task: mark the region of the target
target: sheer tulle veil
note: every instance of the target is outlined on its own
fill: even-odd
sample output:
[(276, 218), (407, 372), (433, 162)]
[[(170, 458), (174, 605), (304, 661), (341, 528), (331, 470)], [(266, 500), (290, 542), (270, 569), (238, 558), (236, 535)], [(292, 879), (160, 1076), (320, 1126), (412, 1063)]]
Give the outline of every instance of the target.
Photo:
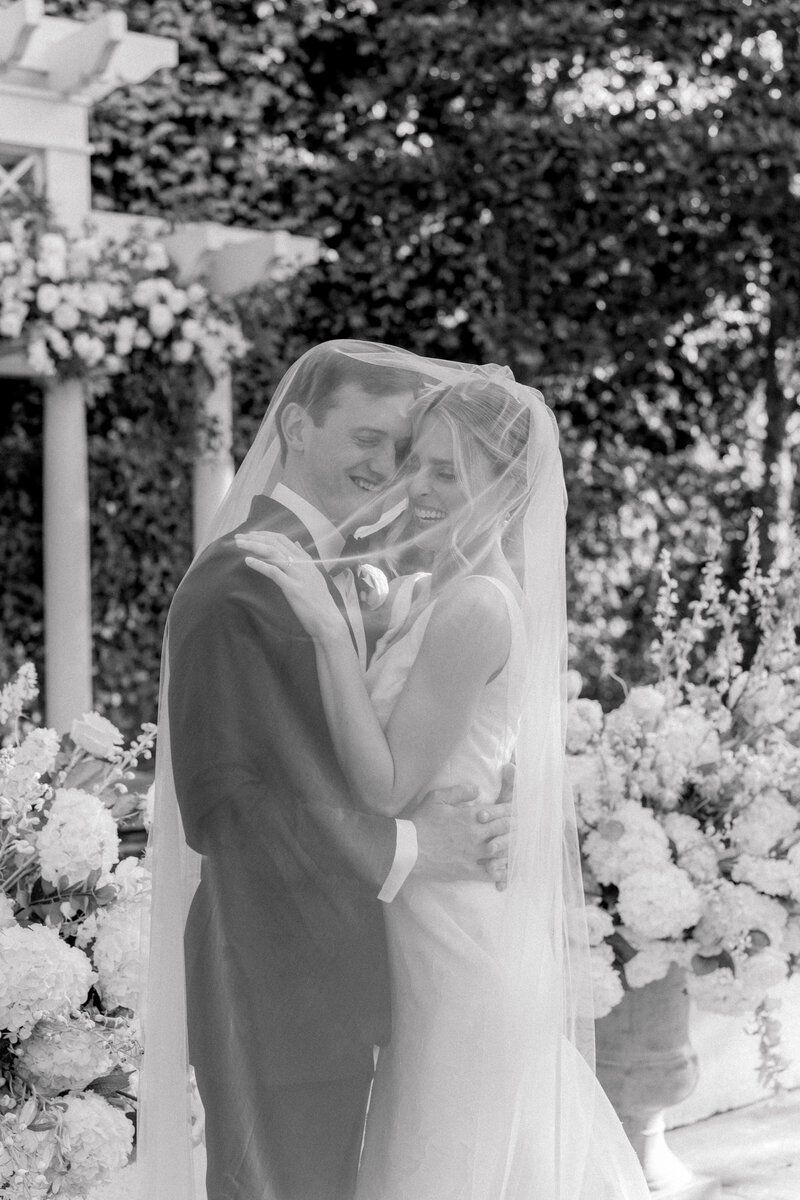
[[(518, 455), (516, 483), (499, 478), (486, 497), (476, 497), (476, 511), (489, 510), (500, 494), (510, 507), (495, 518), (505, 522), (520, 590), (526, 637), (525, 675), (516, 750), (512, 841), (502, 943), (497, 950), (516, 1002), (500, 1015), (488, 1013), (486, 1045), (475, 1048), (475, 1070), (480, 1072), (485, 1103), (470, 1200), (580, 1200), (641, 1195), (634, 1160), (600, 1178), (595, 1148), (601, 1128), (623, 1138), (593, 1077), (593, 1031), (590, 959), (585, 923), (575, 814), (564, 772), (566, 649), (565, 528), (566, 496), (555, 417), (537, 390), (517, 383), (508, 369), (427, 359), (390, 346), (350, 340), (322, 344), (298, 360), (283, 377), (251, 447), (207, 534), (207, 544), (234, 529), (246, 518), (253, 496), (271, 490), (281, 471), (276, 415), (284, 403), (324, 384), (333, 362), (343, 363), (354, 380), (377, 369), (405, 372), (419, 405), (426, 408), (443, 391), (483, 387), (515, 422), (524, 413), (528, 430), (520, 491)], [(156, 807), (152, 837), (153, 903), (144, 1020), (144, 1057), (140, 1093), (138, 1181), (142, 1200), (203, 1200), (195, 1181), (181, 936), (198, 875), (199, 858), (185, 843), (170, 766), (170, 735), (166, 701), (167, 655), (162, 670)]]

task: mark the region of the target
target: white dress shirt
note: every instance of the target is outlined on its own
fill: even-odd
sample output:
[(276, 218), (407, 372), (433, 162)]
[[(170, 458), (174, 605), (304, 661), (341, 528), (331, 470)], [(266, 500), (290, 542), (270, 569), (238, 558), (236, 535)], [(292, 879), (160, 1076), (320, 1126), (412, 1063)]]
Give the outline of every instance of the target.
[[(366, 667), (366, 644), (362, 618), (352, 572), (339, 572), (349, 580), (340, 587), (334, 569), (344, 545), (344, 537), (328, 518), (309, 502), (282, 483), (277, 483), (270, 497), (292, 512), (307, 528), (313, 540), (320, 560), (327, 568), (345, 603), (346, 612), (355, 636), (362, 668)], [(410, 820), (396, 819), (396, 844), (393, 862), (377, 898), (387, 903), (394, 899), (416, 863), (418, 850), (415, 825)]]

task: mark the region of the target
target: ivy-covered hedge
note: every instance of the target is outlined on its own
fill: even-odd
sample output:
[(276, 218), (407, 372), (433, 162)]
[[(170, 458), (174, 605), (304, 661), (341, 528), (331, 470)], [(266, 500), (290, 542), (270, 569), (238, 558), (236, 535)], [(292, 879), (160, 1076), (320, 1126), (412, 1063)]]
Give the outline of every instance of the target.
[[(167, 604), (191, 556), (190, 421), (193, 403), (185, 372), (175, 371), (172, 377), (143, 364), (138, 372), (121, 380), (88, 411), (90, 487), (95, 704), (128, 731), (156, 715), (160, 646)], [(0, 471), (6, 483), (0, 494), (0, 543), (3, 547), (2, 638), (0, 642), (0, 676), (28, 657), (34, 661), (43, 680), (43, 697), (46, 701), (47, 680), (43, 668), (42, 517), (42, 395), (35, 386), (18, 381), (0, 408)]]

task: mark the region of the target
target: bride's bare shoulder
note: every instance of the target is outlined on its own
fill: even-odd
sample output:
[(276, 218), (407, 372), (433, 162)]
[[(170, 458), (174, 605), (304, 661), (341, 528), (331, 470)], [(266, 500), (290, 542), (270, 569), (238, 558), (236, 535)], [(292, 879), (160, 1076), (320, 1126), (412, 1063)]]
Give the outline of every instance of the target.
[(480, 576), (469, 576), (453, 582), (445, 588), (436, 603), (429, 628), (432, 639), (444, 637), (470, 649), (470, 653), (480, 652), (482, 657), (506, 659), (512, 634), (507, 601), (502, 591), (488, 578)]

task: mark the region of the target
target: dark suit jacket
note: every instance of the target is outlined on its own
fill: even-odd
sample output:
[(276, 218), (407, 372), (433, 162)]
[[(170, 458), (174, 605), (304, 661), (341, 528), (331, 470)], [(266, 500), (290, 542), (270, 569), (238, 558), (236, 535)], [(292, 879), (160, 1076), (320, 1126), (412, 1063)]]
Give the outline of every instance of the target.
[[(347, 1076), (371, 1069), (373, 1044), (387, 1040), (390, 1024), (388, 977), (382, 907), (376, 897), (392, 863), (396, 839), (394, 821), (356, 810), (336, 760), (321, 701), (313, 646), (277, 587), (247, 567), (230, 534), (210, 545), (178, 589), (169, 615), (169, 707), (174, 779), (187, 840), (204, 857), (201, 883), (190, 911), (185, 937), (191, 1059), (207, 1080), (227, 1071), (232, 1077), (220, 1085), (220, 1103), (228, 1086), (242, 1089), (248, 1070), (275, 1085)], [(315, 553), (309, 533), (285, 507), (265, 497), (257, 497), (244, 528), (268, 528), (289, 534)]]

